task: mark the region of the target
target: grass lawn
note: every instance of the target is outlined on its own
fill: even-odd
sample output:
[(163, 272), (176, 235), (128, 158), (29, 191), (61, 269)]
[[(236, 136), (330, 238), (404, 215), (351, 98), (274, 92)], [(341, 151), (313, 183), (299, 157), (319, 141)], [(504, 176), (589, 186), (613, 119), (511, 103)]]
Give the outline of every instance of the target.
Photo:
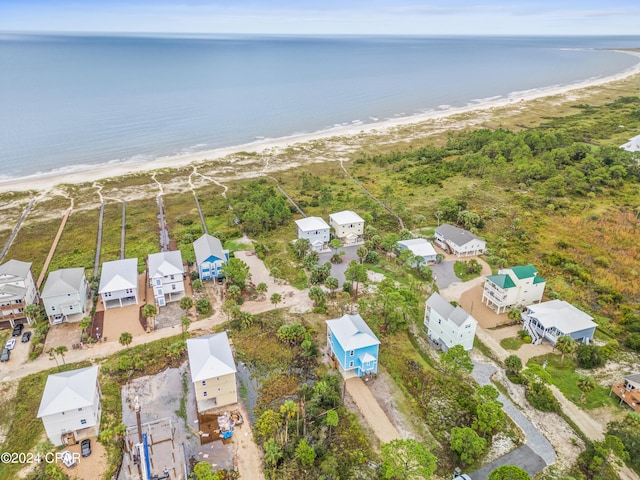
[(578, 379), (582, 376), (575, 371), (575, 362), (566, 355), (563, 363), (560, 355), (554, 354), (547, 354), (545, 355), (533, 358), (527, 363), (532, 362), (542, 365), (546, 364), (546, 370), (551, 374), (551, 383), (557, 387), (565, 396), (568, 399), (583, 409), (591, 409), (609, 405), (616, 405), (616, 401), (609, 396), (610, 387), (597, 386), (592, 392), (586, 394), (584, 403), (581, 400), (581, 392), (577, 385)]
[(480, 276), (480, 273), (473, 273), (471, 274), (467, 273), (466, 263), (462, 261), (456, 261), (454, 264), (454, 271), (457, 277), (461, 279), (461, 281), (466, 282), (479, 276)]
[(127, 202), (126, 211), (125, 242), (125, 258), (138, 258), (138, 272), (142, 273), (146, 267), (146, 259), (149, 253), (160, 252), (159, 233), (159, 226), (157, 218), (158, 212), (158, 208), (155, 198), (151, 198)]
[(109, 202), (105, 203), (103, 221), (103, 225), (100, 264), (105, 262), (120, 259), (121, 230), (122, 222), (122, 203)]
[(501, 339), (500, 344), (504, 349), (514, 351), (518, 350), (524, 343), (524, 341), (518, 337), (513, 337), (509, 338)]

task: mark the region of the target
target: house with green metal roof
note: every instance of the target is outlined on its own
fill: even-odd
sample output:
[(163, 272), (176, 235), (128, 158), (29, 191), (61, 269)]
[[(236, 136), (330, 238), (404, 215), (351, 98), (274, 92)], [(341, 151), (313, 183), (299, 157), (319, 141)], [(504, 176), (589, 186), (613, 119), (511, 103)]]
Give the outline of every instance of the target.
[(498, 274), (486, 277), (483, 291), (482, 302), (499, 314), (503, 313), (514, 307), (522, 307), (541, 302), (546, 284), (546, 280), (538, 276), (535, 267), (531, 265), (525, 265), (523, 266), (516, 266), (499, 270)]

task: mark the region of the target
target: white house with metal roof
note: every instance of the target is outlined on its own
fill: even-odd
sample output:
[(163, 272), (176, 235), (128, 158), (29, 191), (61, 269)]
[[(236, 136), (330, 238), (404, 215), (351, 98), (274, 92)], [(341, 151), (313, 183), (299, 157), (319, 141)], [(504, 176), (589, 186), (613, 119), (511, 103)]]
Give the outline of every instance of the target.
[(50, 324), (59, 324), (65, 321), (78, 321), (85, 315), (90, 292), (88, 283), (85, 276), (84, 268), (68, 268), (51, 271), (49, 274), (41, 296), (45, 308)]
[(329, 347), (331, 359), (344, 378), (359, 377), (377, 373), (378, 361), (378, 353), (380, 341), (359, 314), (352, 315), (346, 314), (341, 317), (326, 321), (327, 327), (327, 343)]
[(630, 152), (639, 152), (640, 150), (640, 135), (639, 135), (632, 138), (626, 143), (619, 147), (623, 149)]
[(102, 269), (98, 292), (101, 296), (105, 309), (118, 308), (138, 304), (138, 260), (134, 258), (103, 262)]
[(354, 212), (349, 210), (334, 213), (329, 215), (329, 223), (331, 228), (333, 228), (333, 235), (341, 240), (346, 245), (353, 245), (361, 242), (364, 231), (364, 221), (359, 215)]
[(561, 300), (553, 300), (528, 306), (522, 316), (525, 329), (532, 335), (532, 343), (539, 344), (544, 339), (555, 345), (558, 337), (568, 335), (576, 341), (587, 344), (592, 341), (597, 325), (593, 320), (593, 317), (580, 310), (568, 302)]
[[(436, 262), (437, 257), (437, 253), (433, 245), (425, 239), (420, 238), (416, 239), (402, 240), (397, 242), (398, 248), (401, 250), (410, 250), (414, 257), (412, 263), (413, 267), (417, 265), (419, 261), (421, 265), (431, 264)], [(422, 259), (418, 260), (418, 258)]]
[(47, 436), (52, 443), (57, 446), (68, 444), (74, 444), (83, 439), (97, 436), (100, 428), (101, 412), (101, 392), (98, 380), (98, 365), (84, 368), (48, 375), (37, 416), (42, 419)]
[(236, 367), (231, 348), (226, 332), (219, 333), (186, 340), (192, 382), (194, 386), (198, 411), (203, 412), (210, 409), (237, 403)]
[(498, 274), (486, 277), (483, 289), (482, 302), (499, 314), (503, 313), (514, 307), (523, 307), (531, 304), (541, 302), (546, 284), (546, 280), (537, 275), (537, 270), (531, 265), (526, 265), (502, 269), (498, 270)]
[(149, 286), (153, 288), (154, 293), (155, 303), (160, 307), (165, 306), (167, 303), (179, 300), (185, 295), (185, 270), (180, 251), (168, 251), (150, 254), (147, 260)]
[(224, 249), (219, 239), (208, 234), (204, 234), (193, 243), (200, 281), (218, 278), (223, 276), (222, 271), (222, 267), (229, 261), (229, 251)]
[(305, 239), (309, 240), (312, 250), (321, 251), (326, 249), (330, 240), (330, 227), (321, 217), (307, 217), (295, 221), (297, 228), (297, 235), (298, 239)]
[(31, 270), (31, 263), (11, 259), (0, 266), (0, 325), (9, 322), (12, 328), (17, 323), (31, 322), (24, 312), (26, 306), (38, 303), (38, 291)]
[(428, 337), (444, 351), (446, 351), (456, 345), (461, 345), (464, 349), (468, 351), (472, 349), (477, 325), (477, 321), (461, 307), (452, 305), (437, 293), (433, 293), (426, 302), (426, 306), (424, 320), (424, 325), (428, 328)]
[(478, 255), (483, 254), (486, 249), (486, 242), (468, 231), (448, 224), (444, 224), (437, 227), (435, 231), (435, 241), (442, 249), (449, 253), (454, 254), (459, 257)]

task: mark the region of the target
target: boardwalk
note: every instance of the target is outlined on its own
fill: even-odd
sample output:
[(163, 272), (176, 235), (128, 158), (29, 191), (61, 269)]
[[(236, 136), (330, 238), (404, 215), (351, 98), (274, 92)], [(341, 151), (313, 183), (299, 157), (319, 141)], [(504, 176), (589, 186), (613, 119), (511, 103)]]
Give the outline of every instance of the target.
[(126, 219), (126, 201), (122, 201), (122, 218), (121, 237), (120, 258), (123, 259), (125, 258), (125, 241)]
[(266, 176), (275, 182), (278, 189), (288, 200), (296, 209), (302, 216), (306, 218), (306, 215), (296, 202), (291, 198), (281, 186), (278, 180), (275, 178), (271, 176)]
[(37, 199), (32, 199), (23, 212), (23, 213), (19, 220), (15, 226), (0, 255), (0, 262), (4, 258), (13, 242), (19, 230), (27, 215), (28, 215)]
[(97, 237), (96, 248), (96, 252), (95, 256), (94, 265), (93, 276), (96, 277), (98, 276), (101, 249), (102, 235), (103, 222), (104, 212), (104, 202), (100, 204), (99, 215), (99, 221)]
[(36, 285), (39, 290), (41, 286), (48, 269), (49, 265), (57, 247), (58, 243), (60, 239), (69, 216), (72, 211), (72, 207), (68, 208), (64, 214), (59, 228), (43, 266), (37, 281)]

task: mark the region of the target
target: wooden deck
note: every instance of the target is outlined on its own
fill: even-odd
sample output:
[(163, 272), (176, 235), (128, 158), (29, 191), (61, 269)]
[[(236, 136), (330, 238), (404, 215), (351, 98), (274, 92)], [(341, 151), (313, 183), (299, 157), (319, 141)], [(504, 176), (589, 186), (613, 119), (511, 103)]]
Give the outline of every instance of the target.
[(629, 406), (636, 412), (640, 413), (640, 390), (637, 389), (627, 390), (624, 383), (619, 384), (614, 384), (612, 387), (612, 392), (616, 394), (620, 399), (620, 403), (624, 402)]

